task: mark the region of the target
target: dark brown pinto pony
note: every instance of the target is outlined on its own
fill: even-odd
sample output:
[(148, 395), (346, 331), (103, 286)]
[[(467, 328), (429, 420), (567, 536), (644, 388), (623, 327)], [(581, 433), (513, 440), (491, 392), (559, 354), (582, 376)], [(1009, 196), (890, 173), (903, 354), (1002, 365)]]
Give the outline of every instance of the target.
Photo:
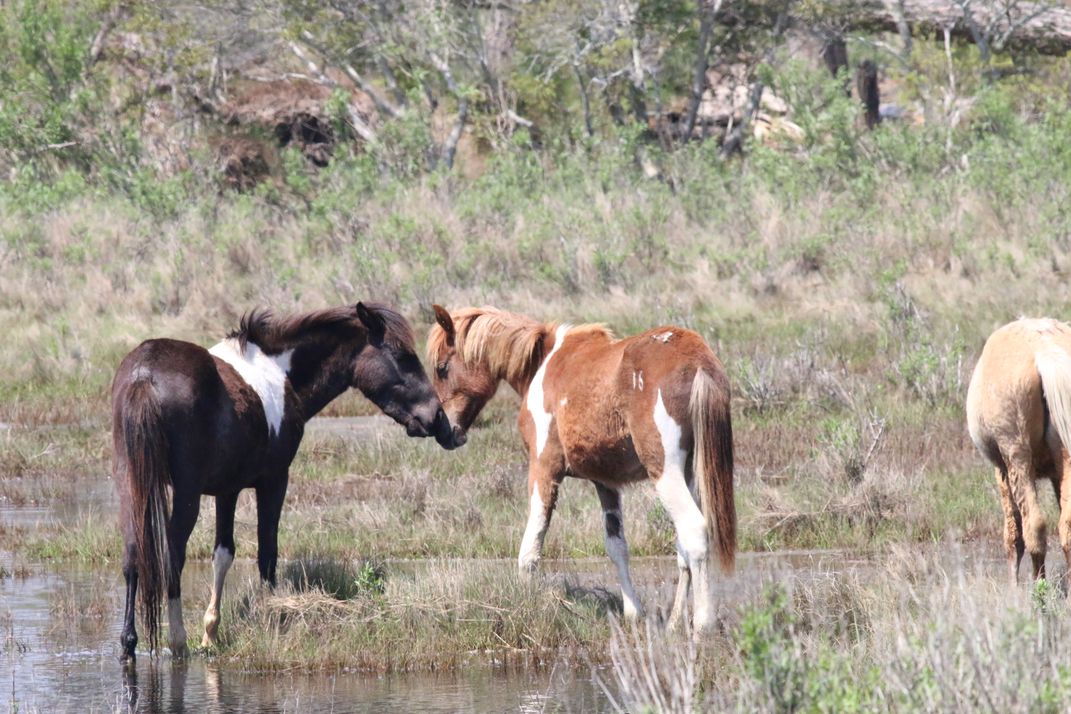
[(133, 660), (136, 645), (135, 602), (139, 592), (151, 650), (157, 649), (159, 611), (163, 592), (167, 591), (170, 642), (173, 653), (182, 654), (187, 644), (179, 595), (187, 541), (197, 519), (202, 493), (216, 497), (216, 533), (213, 557), (214, 583), (205, 619), (204, 646), (215, 643), (224, 580), (234, 556), (234, 514), (239, 491), (255, 488), (258, 517), (258, 563), (261, 579), (275, 585), (278, 525), (288, 480), (288, 469), (302, 439), (305, 422), (350, 387), (355, 387), (415, 437), (433, 436), (447, 450), (463, 444), (464, 436), (452, 428), (415, 352), (411, 329), (403, 317), (386, 306), (358, 304), (279, 319), (257, 310), (242, 319), (240, 329), (211, 349), (167, 338), (144, 341), (122, 360), (112, 385), (114, 458), (113, 473), (120, 496), (126, 602), (121, 642), (124, 659)]
[(517, 423), (529, 453), (530, 512), (518, 559), (522, 575), (532, 571), (537, 563), (562, 480), (568, 475), (593, 481), (604, 512), (606, 550), (618, 569), (626, 617), (642, 616), (643, 609), (630, 580), (621, 511), (620, 488), (650, 478), (677, 531), (679, 578), (670, 624), (679, 621), (691, 584), (694, 589), (693, 625), (698, 634), (713, 625), (712, 581), (715, 559), (726, 573), (733, 570), (736, 544), (736, 522), (733, 489), (733, 455), (729, 382), (720, 361), (696, 332), (668, 325), (619, 341), (602, 325), (571, 326), (544, 322), (492, 308), (466, 308), (451, 313), (435, 305), (437, 324), (429, 336), (428, 353), (435, 366), (435, 387), (450, 418), (464, 433), (504, 379), (523, 399)]

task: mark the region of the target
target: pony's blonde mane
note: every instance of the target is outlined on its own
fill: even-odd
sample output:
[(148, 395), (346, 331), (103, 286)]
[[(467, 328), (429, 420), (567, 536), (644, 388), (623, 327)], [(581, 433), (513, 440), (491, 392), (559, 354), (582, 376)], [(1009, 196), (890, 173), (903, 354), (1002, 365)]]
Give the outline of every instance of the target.
[[(513, 383), (530, 379), (543, 361), (543, 346), (545, 337), (554, 333), (561, 323), (555, 322), (540, 322), (529, 317), (486, 306), (481, 308), (467, 307), (451, 313), (455, 331), (455, 348), (460, 359), (469, 366), (481, 365), (497, 377)], [(447, 335), (439, 325), (435, 325), (429, 334), (428, 347), (429, 358), (432, 362), (446, 345)], [(579, 332), (598, 333), (612, 340), (612, 332), (602, 324), (585, 324), (567, 327), (570, 335)]]

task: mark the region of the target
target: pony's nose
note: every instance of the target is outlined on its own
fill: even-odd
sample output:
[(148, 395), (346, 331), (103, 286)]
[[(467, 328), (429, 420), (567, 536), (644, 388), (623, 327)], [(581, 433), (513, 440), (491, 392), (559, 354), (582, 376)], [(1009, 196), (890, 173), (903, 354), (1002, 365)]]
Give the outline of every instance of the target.
[(408, 421), (406, 425), (407, 435), (410, 437), (425, 437), (429, 435), (427, 428), (417, 419), (413, 418)]
[(440, 408), (437, 414), (434, 431), (436, 439), (440, 446), (448, 450), (456, 448), (465, 444), (466, 438), (458, 426), (452, 425), (444, 410)]
[(467, 437), (460, 427), (456, 425), (452, 427), (452, 436), (455, 447), (459, 447), (465, 445), (467, 442)]

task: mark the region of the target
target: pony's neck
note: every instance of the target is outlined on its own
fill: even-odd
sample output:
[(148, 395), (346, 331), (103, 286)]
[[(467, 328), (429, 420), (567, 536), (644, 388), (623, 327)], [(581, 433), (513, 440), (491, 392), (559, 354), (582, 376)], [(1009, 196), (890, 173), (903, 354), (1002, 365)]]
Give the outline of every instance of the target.
[(304, 420), (308, 421), (337, 397), (344, 393), (351, 385), (354, 358), (364, 344), (332, 335), (320, 335), (307, 344), (296, 346), (289, 375), (291, 386), (301, 405)]
[(556, 337), (555, 325), (541, 324), (533, 328), (541, 333), (540, 339), (537, 348), (522, 369), (509, 369), (507, 364), (499, 365), (496, 376), (499, 380), (504, 381), (522, 398), (526, 395), (537, 372), (553, 348)]

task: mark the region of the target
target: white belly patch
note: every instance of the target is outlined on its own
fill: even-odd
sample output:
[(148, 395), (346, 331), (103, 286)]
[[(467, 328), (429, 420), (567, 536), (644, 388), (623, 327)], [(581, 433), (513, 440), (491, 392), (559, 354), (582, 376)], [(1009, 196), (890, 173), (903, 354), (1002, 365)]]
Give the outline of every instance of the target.
[(270, 436), (274, 436), (279, 432), (284, 415), (286, 382), (293, 350), (288, 350), (277, 355), (268, 355), (262, 351), (260, 347), (252, 343), (247, 343), (243, 353), (237, 338), (227, 338), (209, 349), (210, 354), (230, 364), (244, 381), (256, 392), (262, 403)]

